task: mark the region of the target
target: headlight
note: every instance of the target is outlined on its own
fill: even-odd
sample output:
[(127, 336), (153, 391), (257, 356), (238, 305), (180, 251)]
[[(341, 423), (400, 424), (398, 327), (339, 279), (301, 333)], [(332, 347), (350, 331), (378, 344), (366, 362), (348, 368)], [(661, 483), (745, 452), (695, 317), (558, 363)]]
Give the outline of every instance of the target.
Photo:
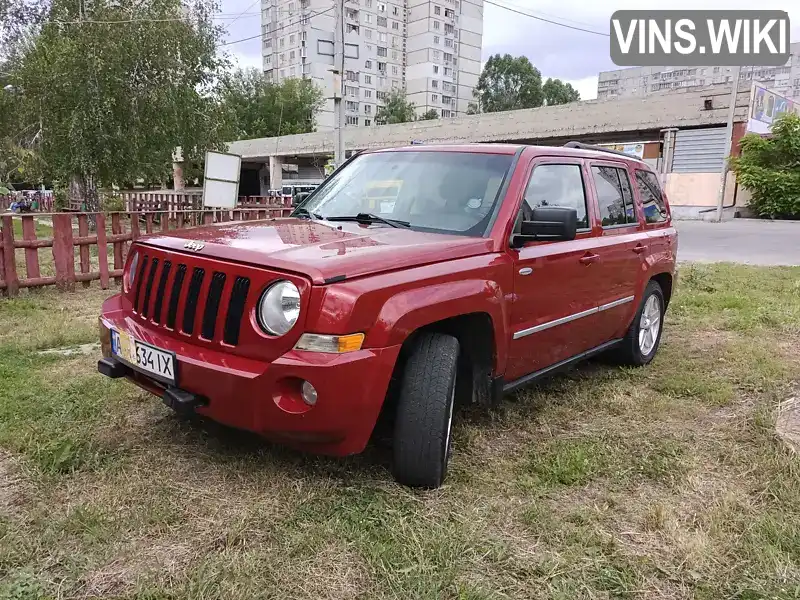
[(134, 282), (137, 274), (139, 258), (139, 253), (135, 250), (133, 256), (130, 262), (130, 266), (127, 275), (127, 290), (133, 289)]
[(267, 333), (277, 336), (283, 335), (289, 331), (297, 321), (300, 313), (300, 294), (298, 289), (292, 282), (281, 280), (270, 285), (263, 294), (258, 306), (258, 320), (260, 325)]

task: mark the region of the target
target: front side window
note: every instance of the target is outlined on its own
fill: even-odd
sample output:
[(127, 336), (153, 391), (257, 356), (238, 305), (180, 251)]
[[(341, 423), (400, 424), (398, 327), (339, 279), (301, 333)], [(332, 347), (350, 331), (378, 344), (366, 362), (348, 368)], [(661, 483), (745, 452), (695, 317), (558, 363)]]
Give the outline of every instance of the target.
[(620, 225), (633, 224), (637, 223), (629, 180), (626, 169), (606, 166), (592, 166), (592, 173), (597, 195), (599, 212), (602, 226), (607, 227)]
[(532, 209), (540, 207), (559, 207), (574, 208), (577, 213), (577, 229), (585, 229), (589, 227), (585, 192), (580, 164), (552, 164), (548, 163), (536, 166), (527, 185), (520, 216), (515, 227), (515, 231), (519, 229), (522, 220), (532, 220)]
[(500, 201), (499, 193), (513, 159), (513, 155), (455, 152), (402, 151), (370, 153), (358, 157), (329, 179), (304, 208), (325, 218), (371, 213), (390, 219), (395, 219), (409, 222), (412, 229), (469, 236), (482, 236), (486, 234), (494, 209)]
[(667, 216), (667, 211), (659, 183), (656, 177), (652, 172), (636, 170), (636, 181), (642, 203), (645, 219), (647, 223), (657, 223), (665, 221)]

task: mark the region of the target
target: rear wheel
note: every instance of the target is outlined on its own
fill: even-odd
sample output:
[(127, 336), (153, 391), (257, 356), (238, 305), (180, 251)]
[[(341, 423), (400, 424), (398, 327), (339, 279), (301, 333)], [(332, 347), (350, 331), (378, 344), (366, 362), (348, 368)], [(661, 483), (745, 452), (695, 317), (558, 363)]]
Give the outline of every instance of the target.
[(417, 338), (407, 360), (402, 377), (395, 422), (393, 448), (393, 473), (398, 482), (414, 487), (435, 488), (441, 485), (445, 478), (451, 449), (451, 434), (458, 368), (459, 342), (454, 336), (438, 333), (422, 333)]
[(663, 292), (659, 284), (654, 281), (650, 281), (645, 289), (640, 306), (619, 348), (617, 355), (621, 363), (636, 366), (648, 364), (654, 357), (659, 347), (663, 326), (664, 309), (665, 305)]

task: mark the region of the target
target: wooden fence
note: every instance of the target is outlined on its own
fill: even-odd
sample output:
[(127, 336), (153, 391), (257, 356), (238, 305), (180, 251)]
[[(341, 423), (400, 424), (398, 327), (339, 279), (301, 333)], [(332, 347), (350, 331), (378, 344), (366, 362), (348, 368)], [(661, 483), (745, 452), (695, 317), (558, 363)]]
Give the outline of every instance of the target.
[[(112, 279), (119, 284), (130, 243), (142, 235), (220, 222), (250, 220), (286, 216), (291, 212), (291, 207), (283, 204), (232, 210), (188, 210), (180, 211), (93, 213), (9, 214), (0, 216), (0, 294), (16, 296), (21, 288), (32, 288), (54, 285), (61, 290), (72, 290), (77, 282), (88, 288), (91, 281), (99, 280), (102, 288), (107, 289)], [(51, 237), (37, 237), (37, 226), (53, 227)], [(40, 262), (39, 249), (50, 248), (53, 255)], [(22, 239), (15, 239), (14, 222), (21, 222)], [(17, 255), (18, 248), (24, 251), (24, 263)], [(94, 232), (90, 232), (90, 221), (94, 221)], [(24, 270), (25, 277), (18, 276)], [(76, 258), (79, 268), (76, 272)]]

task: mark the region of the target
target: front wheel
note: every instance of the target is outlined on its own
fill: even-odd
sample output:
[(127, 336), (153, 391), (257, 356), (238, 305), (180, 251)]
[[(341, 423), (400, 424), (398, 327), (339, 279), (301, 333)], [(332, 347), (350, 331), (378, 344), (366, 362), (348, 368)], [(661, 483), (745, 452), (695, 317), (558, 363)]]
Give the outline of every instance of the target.
[(617, 356), (624, 365), (639, 366), (647, 364), (654, 358), (660, 343), (663, 326), (664, 310), (665, 304), (662, 289), (656, 281), (650, 281), (646, 287), (640, 306), (620, 346)]
[(434, 488), (439, 487), (445, 479), (451, 447), (451, 434), (458, 368), (459, 342), (454, 336), (438, 333), (421, 333), (415, 341), (403, 372), (394, 428), (393, 455), (393, 473), (399, 483), (413, 487)]

